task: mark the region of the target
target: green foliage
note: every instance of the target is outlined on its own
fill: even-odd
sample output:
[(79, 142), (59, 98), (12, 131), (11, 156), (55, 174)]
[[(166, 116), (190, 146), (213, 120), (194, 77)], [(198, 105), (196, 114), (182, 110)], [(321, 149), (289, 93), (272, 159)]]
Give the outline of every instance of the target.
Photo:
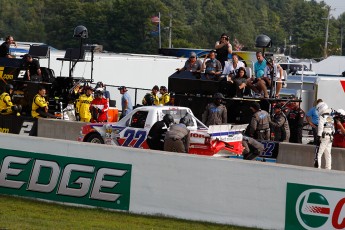
[[(83, 25), (87, 27), (89, 32), (89, 39), (85, 42), (102, 44), (105, 50), (117, 52), (156, 53), (158, 46), (158, 36), (154, 36), (150, 33), (157, 29), (157, 25), (152, 23), (150, 18), (161, 13), (161, 27), (162, 47), (168, 47), (169, 20), (172, 19), (172, 43), (174, 48), (214, 48), (214, 44), (222, 33), (229, 33), (232, 44), (236, 38), (247, 50), (256, 50), (254, 45), (256, 36), (260, 34), (266, 34), (272, 39), (273, 45), (270, 51), (287, 50), (292, 46), (292, 55), (299, 57), (322, 57), (325, 40), (325, 32), (327, 20), (321, 18), (327, 18), (328, 11), (324, 2), (297, 0), (245, 0), (215, 0), (211, 1), (201, 0), (63, 0), (29, 0), (25, 1), (17, 0), (0, 0), (0, 36), (4, 37), (11, 33), (17, 40), (39, 42), (45, 42), (57, 48), (63, 49), (76, 46), (78, 41), (72, 38), (74, 28), (78, 25)], [(328, 54), (341, 54), (340, 47), (340, 28), (345, 25), (345, 16), (341, 15), (338, 19), (331, 18), (329, 23)]]

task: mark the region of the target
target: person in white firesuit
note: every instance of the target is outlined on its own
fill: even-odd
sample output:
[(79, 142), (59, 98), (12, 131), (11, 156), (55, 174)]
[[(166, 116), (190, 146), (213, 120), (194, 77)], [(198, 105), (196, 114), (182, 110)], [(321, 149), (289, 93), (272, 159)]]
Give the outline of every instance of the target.
[(321, 159), (323, 154), (325, 154), (325, 168), (330, 170), (331, 168), (331, 151), (333, 139), (334, 131), (334, 120), (332, 116), (331, 115), (332, 110), (328, 108), (327, 104), (324, 102), (319, 102), (321, 103), (317, 104), (316, 109), (319, 115), (319, 122), (317, 136), (317, 142), (319, 145), (319, 149), (317, 155), (317, 164), (318, 168), (321, 168)]

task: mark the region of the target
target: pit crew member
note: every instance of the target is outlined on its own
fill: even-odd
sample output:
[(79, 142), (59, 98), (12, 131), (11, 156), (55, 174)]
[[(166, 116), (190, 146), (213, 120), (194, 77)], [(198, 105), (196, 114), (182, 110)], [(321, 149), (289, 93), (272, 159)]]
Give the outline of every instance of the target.
[(323, 154), (325, 154), (325, 168), (329, 170), (331, 169), (331, 162), (332, 160), (331, 155), (331, 151), (333, 139), (334, 131), (334, 120), (332, 116), (331, 115), (331, 109), (329, 109), (327, 104), (325, 102), (321, 102), (316, 106), (319, 116), (318, 135), (317, 139), (320, 144), (318, 152), (317, 157), (318, 168), (321, 168), (321, 159)]
[(146, 141), (150, 149), (159, 150), (164, 150), (164, 140), (165, 134), (170, 126), (170, 125), (174, 123), (174, 119), (171, 114), (166, 114), (161, 121), (157, 121), (151, 128), (148, 134), (147, 139)]

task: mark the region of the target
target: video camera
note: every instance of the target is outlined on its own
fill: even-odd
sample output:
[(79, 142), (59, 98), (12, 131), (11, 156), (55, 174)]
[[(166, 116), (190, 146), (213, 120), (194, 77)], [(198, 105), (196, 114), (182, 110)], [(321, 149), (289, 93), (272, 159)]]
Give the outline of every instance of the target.
[(335, 121), (339, 120), (341, 123), (345, 123), (345, 115), (342, 114), (336, 111), (333, 112), (333, 117)]

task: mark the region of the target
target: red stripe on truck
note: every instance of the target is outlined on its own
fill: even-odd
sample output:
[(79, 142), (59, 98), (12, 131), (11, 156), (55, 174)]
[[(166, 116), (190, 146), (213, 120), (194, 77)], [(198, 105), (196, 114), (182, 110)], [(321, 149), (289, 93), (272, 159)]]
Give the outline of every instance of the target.
[(344, 93), (345, 91), (345, 81), (344, 80), (340, 80), (340, 82), (342, 86)]

